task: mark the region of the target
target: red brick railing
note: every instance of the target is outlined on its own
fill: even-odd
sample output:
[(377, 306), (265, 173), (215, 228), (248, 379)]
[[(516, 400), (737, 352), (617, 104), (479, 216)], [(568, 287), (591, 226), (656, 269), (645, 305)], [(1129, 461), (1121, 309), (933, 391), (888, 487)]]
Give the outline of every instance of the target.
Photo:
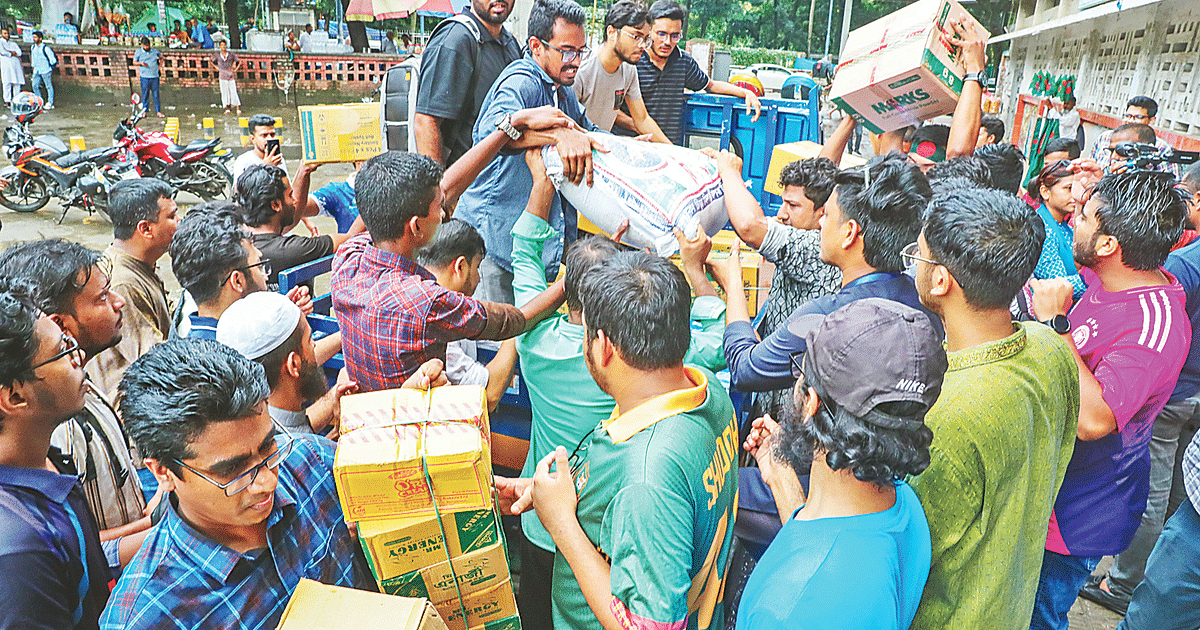
[[(368, 94), (377, 87), (389, 67), (401, 61), (402, 57), (395, 55), (367, 54), (296, 54), (294, 60), (294, 88), (305, 93), (336, 89), (350, 93)], [(52, 46), (60, 59), (59, 72), (55, 76), (55, 85), (76, 85), (124, 92), (138, 84), (137, 68), (131, 64), (136, 49), (113, 46)], [(214, 89), (219, 72), (211, 59), (215, 51), (161, 49), (161, 76), (163, 87)], [(287, 54), (243, 51), (235, 51), (242, 63), (242, 68), (237, 74), (238, 89), (257, 90), (276, 90), (274, 62), (287, 60)], [(22, 60), (28, 75), (31, 71), (27, 45)]]
[[(1045, 113), (1041, 110), (1046, 99), (1021, 94), (1019, 98), (1013, 124), (1014, 133), (1013, 142), (1023, 148), (1022, 125), (1029, 109), (1029, 116), (1036, 116)], [(1174, 148), (1189, 151), (1200, 151), (1200, 138), (1194, 137), (1156, 128), (1156, 135)], [(1104, 114), (1080, 108), (1078, 110), (1082, 121), (1111, 129), (1118, 127), (1123, 122), (1121, 117)]]

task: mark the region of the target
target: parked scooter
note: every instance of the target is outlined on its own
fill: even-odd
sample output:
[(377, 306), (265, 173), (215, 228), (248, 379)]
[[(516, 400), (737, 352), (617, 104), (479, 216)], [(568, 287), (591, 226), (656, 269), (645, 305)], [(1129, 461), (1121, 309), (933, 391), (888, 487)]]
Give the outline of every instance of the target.
[(70, 207), (79, 207), (91, 214), (98, 211), (107, 217), (108, 191), (118, 178), (111, 165), (120, 152), (115, 146), (80, 152), (71, 152), (66, 144), (54, 135), (33, 136), (29, 129), (30, 124), (43, 110), (43, 98), (30, 93), (22, 93), (14, 99), (10, 109), (17, 123), (4, 131), (3, 151), (13, 164), (0, 170), (0, 177), (5, 183), (0, 190), (0, 204), (19, 212), (33, 212), (45, 206), (52, 197), (57, 198), (63, 207), (63, 213), (58, 222), (62, 222)]
[(234, 155), (227, 149), (219, 149), (220, 139), (197, 139), (186, 145), (177, 144), (163, 132), (146, 132), (136, 125), (148, 111), (142, 106), (139, 95), (135, 94), (131, 98), (132, 116), (121, 121), (114, 132), (114, 139), (122, 152), (121, 165), (125, 168), (135, 168), (140, 176), (158, 178), (168, 183), (176, 194), (180, 191), (186, 191), (206, 201), (225, 196), (232, 179), (226, 163)]

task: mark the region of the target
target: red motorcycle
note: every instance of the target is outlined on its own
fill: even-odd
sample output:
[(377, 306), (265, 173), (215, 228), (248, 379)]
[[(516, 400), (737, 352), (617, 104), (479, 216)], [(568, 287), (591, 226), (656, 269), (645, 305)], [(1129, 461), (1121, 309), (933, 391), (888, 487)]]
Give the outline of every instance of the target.
[(228, 149), (219, 149), (220, 139), (197, 139), (186, 145), (177, 144), (163, 132), (147, 132), (137, 127), (137, 123), (144, 117), (147, 111), (141, 104), (139, 95), (135, 94), (131, 97), (132, 115), (119, 123), (114, 133), (115, 144), (122, 149), (123, 158), (121, 163), (124, 169), (135, 168), (140, 176), (157, 178), (167, 182), (175, 193), (186, 191), (206, 201), (226, 195), (227, 188), (233, 181), (226, 162), (234, 156)]

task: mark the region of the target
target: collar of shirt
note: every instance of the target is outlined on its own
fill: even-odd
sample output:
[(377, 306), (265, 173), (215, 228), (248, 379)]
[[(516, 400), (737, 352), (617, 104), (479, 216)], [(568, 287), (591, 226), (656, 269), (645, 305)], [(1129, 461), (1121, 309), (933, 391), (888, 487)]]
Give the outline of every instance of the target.
[(531, 52), (527, 50), (524, 55), (524, 59), (537, 77), (544, 83), (549, 86), (551, 90), (555, 90), (559, 87), (556, 83), (533, 58)]
[[(253, 560), (251, 554), (241, 554), (228, 547), (220, 544), (195, 529), (180, 516), (175, 505), (176, 499), (172, 494), (167, 512), (159, 525), (190, 563), (201, 568), (211, 577), (223, 584), (227, 581), (231, 572), (242, 559)], [(295, 505), (296, 499), (286, 485), (281, 483), (276, 487), (274, 504), (267, 520), (268, 539), (268, 548), (272, 545), (270, 531), (285, 517), (285, 509)]]
[(954, 371), (1007, 359), (1021, 352), (1027, 346), (1027, 339), (1026, 330), (1022, 324), (1014, 323), (1015, 332), (1008, 337), (977, 346), (954, 352), (947, 353), (948, 365), (948, 371)]
[(0, 465), (0, 480), (3, 485), (25, 488), (37, 492), (53, 502), (61, 504), (65, 503), (70, 492), (78, 481), (75, 476), (62, 474), (39, 468), (37, 469)]
[(700, 371), (690, 367), (684, 367), (686, 374), (694, 387), (669, 392), (644, 402), (625, 413), (621, 413), (619, 408), (614, 408), (612, 415), (606, 422), (604, 426), (615, 444), (624, 442), (642, 430), (651, 426), (660, 420), (697, 408), (704, 403), (707, 397), (708, 382), (706, 376)]
[(387, 251), (374, 246), (372, 241), (367, 237), (365, 245), (364, 258), (368, 264), (372, 266), (398, 270), (410, 275), (418, 275), (423, 279), (436, 281), (436, 277), (430, 272), (412, 260), (402, 255)]

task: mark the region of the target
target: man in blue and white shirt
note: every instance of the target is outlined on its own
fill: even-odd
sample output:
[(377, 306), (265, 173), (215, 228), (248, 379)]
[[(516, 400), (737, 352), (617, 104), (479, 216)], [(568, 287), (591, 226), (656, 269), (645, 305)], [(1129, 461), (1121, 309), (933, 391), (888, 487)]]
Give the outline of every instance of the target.
[(44, 86), (47, 94), (45, 109), (54, 109), (54, 88), (51, 77), (54, 68), (58, 63), (57, 56), (51, 48), (43, 42), (43, 31), (33, 31), (33, 43), (30, 54), (33, 75), (31, 84), (34, 94), (41, 95), (40, 86)]

